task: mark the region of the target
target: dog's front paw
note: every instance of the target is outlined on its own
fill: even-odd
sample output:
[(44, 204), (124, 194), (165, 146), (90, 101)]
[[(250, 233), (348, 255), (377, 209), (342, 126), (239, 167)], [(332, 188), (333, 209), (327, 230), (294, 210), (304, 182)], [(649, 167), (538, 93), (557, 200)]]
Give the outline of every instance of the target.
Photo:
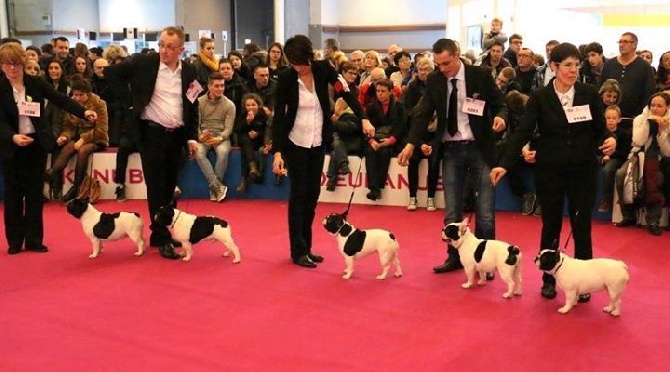
[(225, 251), (222, 255), (224, 257), (229, 257), (230, 253), (229, 251)]
[(239, 258), (237, 258), (232, 261), (233, 264), (237, 264), (241, 262), (241, 259)]
[(505, 292), (507, 293), (503, 293), (502, 297), (506, 299), (509, 299), (513, 297), (513, 293), (511, 292)]
[(190, 256), (185, 255), (185, 256), (182, 257), (182, 259), (184, 262), (188, 262), (190, 261), (192, 257)]
[(89, 255), (88, 258), (91, 259), (96, 259), (99, 255), (99, 253), (93, 253)]
[(486, 279), (484, 278), (485, 279), (480, 279), (477, 283), (478, 286), (482, 286), (486, 285)]
[(571, 310), (571, 306), (567, 305), (564, 306), (560, 308), (559, 308), (558, 312), (562, 314), (566, 314)]
[(138, 257), (143, 255), (144, 253), (144, 251), (137, 251), (133, 254)]
[(470, 282), (466, 282), (466, 283), (461, 284), (462, 288), (466, 289), (470, 289), (471, 288), (473, 284)]
[(382, 280), (386, 279), (386, 275), (381, 274), (377, 276), (376, 277), (377, 280)]
[(346, 273), (342, 276), (342, 278), (347, 280), (351, 278), (352, 274)]

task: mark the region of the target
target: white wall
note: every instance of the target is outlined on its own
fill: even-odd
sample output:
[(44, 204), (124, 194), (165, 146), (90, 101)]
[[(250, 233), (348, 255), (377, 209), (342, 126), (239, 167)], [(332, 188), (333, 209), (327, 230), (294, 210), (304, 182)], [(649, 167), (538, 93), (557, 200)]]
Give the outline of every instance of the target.
[[(136, 27), (140, 31), (148, 30), (153, 31), (160, 30), (167, 26), (174, 25), (176, 20), (175, 5), (175, 0), (98, 0), (99, 8), (100, 30), (109, 32), (110, 31), (120, 32), (125, 27)], [(200, 1), (190, 1), (191, 6)]]
[(374, 1), (348, 0), (337, 0), (339, 16), (339, 25), (346, 26), (373, 26), (396, 25), (427, 24), (444, 23), (447, 19), (446, 14), (447, 8), (445, 0), (386, 0), (382, 2)]

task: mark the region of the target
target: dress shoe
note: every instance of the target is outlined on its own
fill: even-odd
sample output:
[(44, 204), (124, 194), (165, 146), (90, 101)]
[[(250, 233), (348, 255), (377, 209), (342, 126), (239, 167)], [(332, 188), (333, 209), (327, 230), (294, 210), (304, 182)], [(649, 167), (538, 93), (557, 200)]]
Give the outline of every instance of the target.
[(660, 226), (656, 224), (649, 224), (648, 227), (649, 232), (653, 235), (655, 236), (659, 236), (662, 234), (662, 230)]
[(310, 252), (310, 253), (307, 254), (308, 258), (315, 263), (320, 263), (324, 261), (324, 260), (323, 256), (316, 254)]
[(174, 246), (170, 243), (159, 246), (159, 251), (160, 255), (164, 258), (171, 259), (178, 259), (182, 257), (174, 251)]
[(304, 255), (297, 258), (293, 259), (293, 263), (296, 265), (303, 267), (310, 268), (316, 268), (317, 266), (309, 257), (308, 255)]
[(10, 246), (7, 250), (7, 251), (9, 255), (13, 255), (17, 254), (21, 252), (21, 246)]
[(634, 219), (624, 219), (617, 223), (615, 223), (616, 228), (617, 227), (625, 227), (632, 226), (636, 224)]
[(546, 283), (542, 285), (541, 293), (542, 297), (546, 298), (547, 299), (553, 299), (556, 297), (557, 293), (555, 286), (556, 285)]
[[(148, 244), (152, 247), (160, 247), (166, 244), (165, 240), (156, 238), (154, 236), (150, 236), (150, 244)], [(182, 247), (182, 243), (178, 241), (174, 240), (170, 240), (173, 247), (177, 248)]]
[(580, 294), (578, 299), (578, 303), (585, 303), (590, 301), (590, 294), (588, 293), (584, 294)]
[(487, 272), (486, 275), (486, 280), (489, 281), (493, 281), (495, 279), (495, 275), (494, 272)]
[(41, 245), (37, 246), (26, 246), (26, 251), (32, 252), (43, 253), (47, 252), (50, 250), (44, 245)]
[(440, 265), (433, 268), (434, 273), (438, 274), (440, 273), (444, 273), (454, 271), (460, 269), (464, 268), (463, 267), (459, 260), (458, 260), (454, 258), (448, 258), (444, 263)]

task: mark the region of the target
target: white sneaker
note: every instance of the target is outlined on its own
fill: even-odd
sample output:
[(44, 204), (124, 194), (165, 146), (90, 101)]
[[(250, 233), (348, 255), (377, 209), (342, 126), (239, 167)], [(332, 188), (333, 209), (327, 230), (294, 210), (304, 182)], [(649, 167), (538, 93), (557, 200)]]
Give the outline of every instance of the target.
[(409, 205), (407, 206), (407, 210), (410, 211), (415, 211), (417, 208), (417, 198), (415, 197), (410, 197)]
[(431, 212), (436, 211), (436, 208), (434, 198), (428, 198), (427, 201), (427, 211)]
[(227, 186), (223, 185), (220, 185), (217, 190), (216, 201), (219, 202), (223, 201), (225, 198), (227, 194)]

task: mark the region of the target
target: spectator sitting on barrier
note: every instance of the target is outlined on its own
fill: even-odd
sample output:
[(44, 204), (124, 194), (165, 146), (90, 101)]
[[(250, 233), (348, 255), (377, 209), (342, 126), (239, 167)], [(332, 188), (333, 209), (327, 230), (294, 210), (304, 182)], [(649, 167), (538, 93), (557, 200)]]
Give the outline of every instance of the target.
[[(428, 211), (436, 211), (434, 198), (436, 191), (439, 178), (441, 159), (441, 141), (435, 141), (435, 132), (437, 128), (437, 121), (435, 120), (430, 126), (420, 145), (416, 147), (410, 158), (407, 172), (410, 200), (406, 210), (413, 211), (417, 209), (417, 198), (419, 170), (419, 166), (421, 159), (426, 158), (428, 159), (427, 191), (428, 197), (426, 206)], [(412, 80), (402, 98), (402, 102), (411, 116), (412, 110), (420, 100), (426, 88), (426, 81), (427, 77), (434, 69), (434, 65), (432, 61), (424, 57), (417, 60), (415, 77)]]
[(89, 110), (96, 111), (97, 119), (93, 122), (78, 118), (70, 114), (64, 115), (63, 130), (56, 140), (57, 144), (63, 147), (52, 168), (47, 171), (47, 180), (53, 180), (53, 174), (57, 174), (65, 168), (70, 158), (76, 153), (77, 157), (73, 187), (63, 196), (62, 200), (67, 202), (75, 198), (86, 174), (88, 162), (92, 153), (108, 147), (108, 119), (106, 103), (93, 93), (89, 80), (74, 76), (71, 83), (72, 99)]
[(368, 139), (368, 144), (364, 147), (364, 151), (369, 191), (366, 196), (370, 200), (376, 200), (381, 199), (381, 191), (386, 183), (390, 161), (399, 148), (407, 131), (407, 116), (404, 106), (394, 98), (392, 93), (394, 86), (390, 80), (382, 79), (374, 84), (377, 98), (376, 102), (370, 103), (367, 108), (367, 114), (371, 123), (375, 128), (375, 136)]
[[(523, 215), (529, 215), (536, 211), (538, 216), (540, 213), (540, 208), (535, 193), (528, 189), (524, 180), (524, 174), (523, 169), (535, 163), (535, 141), (537, 140), (534, 135), (530, 142), (523, 147), (521, 153), (521, 157), (517, 166), (512, 168), (507, 172), (508, 184), (512, 193), (517, 199), (521, 201), (521, 211)], [(507, 143), (507, 137), (514, 133), (522, 119), (525, 112), (525, 107), (528, 97), (518, 91), (514, 90), (506, 94), (505, 99), (505, 104), (508, 110), (507, 130), (505, 131), (502, 139), (496, 143), (496, 148), (499, 156), (502, 155), (503, 148)]]
[[(656, 236), (661, 235), (660, 221), (664, 199), (660, 189), (660, 159), (670, 157), (670, 94), (662, 92), (651, 95), (648, 106), (644, 108), (642, 113), (634, 119), (632, 141), (631, 157), (639, 151), (644, 151), (644, 184), (644, 190), (643, 199), (640, 204), (644, 205), (646, 211), (645, 216), (647, 227), (651, 234)], [(623, 220), (616, 224), (619, 228), (636, 224), (635, 211), (635, 205), (620, 203)], [(616, 173), (616, 186), (619, 196), (623, 195), (623, 186), (627, 171), (628, 161)]]
[(263, 184), (264, 180), (262, 175), (264, 160), (260, 154), (266, 146), (267, 137), (265, 135), (268, 128), (268, 117), (263, 109), (263, 100), (258, 94), (252, 93), (247, 93), (242, 97), (243, 111), (237, 120), (235, 126), (242, 155), (242, 160), (241, 167), (242, 177), (237, 189), (238, 192), (245, 192), (250, 181)]
[[(68, 82), (65, 76), (65, 71), (64, 66), (60, 60), (53, 59), (47, 62), (46, 73), (45, 77), (48, 82), (53, 85), (57, 91), (65, 95), (69, 96), (71, 90)], [(45, 114), (47, 121), (51, 128), (55, 138), (59, 136), (63, 128), (63, 112), (58, 106), (52, 105), (47, 101), (45, 104)], [(61, 172), (53, 173), (53, 182), (49, 182), (49, 198), (52, 200), (60, 200), (62, 196), (63, 176)], [(58, 156), (63, 146), (57, 144), (50, 153), (51, 157), (51, 167), (53, 167)]]
[(621, 109), (616, 105), (607, 106), (604, 114), (607, 128), (617, 136), (617, 144), (615, 152), (611, 156), (601, 155), (598, 157), (602, 167), (602, 182), (603, 184), (602, 197), (598, 207), (598, 212), (610, 212), (612, 209), (614, 184), (615, 180), (615, 175), (618, 170), (626, 160), (631, 149), (631, 134), (618, 126), (621, 121)]
[(338, 175), (345, 175), (351, 172), (348, 163), (348, 155), (351, 154), (360, 156), (362, 153), (363, 142), (361, 120), (355, 116), (353, 111), (342, 98), (338, 98), (335, 104), (335, 109), (332, 120), (334, 130), (333, 135), (332, 151), (330, 153), (330, 157), (327, 174), (328, 181), (326, 188), (327, 191), (335, 191)]
[[(228, 159), (231, 148), (230, 138), (234, 128), (236, 108), (233, 102), (224, 96), (225, 84), (223, 74), (216, 72), (208, 76), (208, 93), (198, 98), (198, 110), (199, 114), (198, 127), (198, 147), (195, 158), (208, 183), (211, 201), (221, 202), (227, 195), (227, 187), (224, 182), (224, 178), (228, 164)], [(216, 162), (213, 168), (206, 154), (212, 149), (216, 154)]]

